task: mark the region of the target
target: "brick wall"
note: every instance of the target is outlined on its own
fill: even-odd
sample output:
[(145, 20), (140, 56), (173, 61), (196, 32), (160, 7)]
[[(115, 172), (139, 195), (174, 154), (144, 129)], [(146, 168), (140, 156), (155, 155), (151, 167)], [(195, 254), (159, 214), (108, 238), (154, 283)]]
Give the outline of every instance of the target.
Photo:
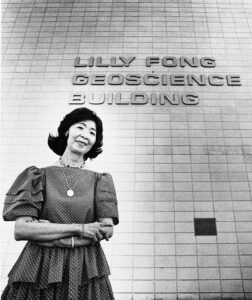
[[(47, 166), (58, 158), (47, 148), (47, 134), (55, 131), (63, 115), (82, 104), (69, 105), (73, 95), (86, 94), (86, 106), (95, 110), (103, 119), (105, 132), (104, 153), (90, 164), (91, 169), (108, 171), (113, 175), (119, 200), (120, 222), (112, 241), (104, 245), (112, 273), (111, 278), (116, 300), (171, 299), (252, 299), (252, 204), (251, 200), (252, 158), (252, 132), (251, 71), (252, 65), (251, 12), (252, 6), (250, 0), (160, 0), (127, 0), (107, 1), (97, 0), (65, 1), (25, 0), (8, 1), (4, 0), (2, 4), (2, 141), (2, 197), (18, 173), (29, 165)], [(100, 85), (72, 85), (72, 76), (78, 73), (84, 73), (91, 77), (95, 75), (127, 74), (206, 75), (240, 75), (241, 85), (202, 86), (194, 85), (127, 85), (111, 85), (107, 83)], [(116, 102), (115, 93), (121, 94), (121, 102), (129, 102), (132, 92), (160, 95), (158, 93), (198, 94), (199, 100), (198, 105), (172, 104), (152, 104), (150, 98), (146, 104), (123, 104)], [(1, 251), (2, 255), (2, 284), (6, 283), (8, 273), (24, 244), (13, 240), (13, 223), (2, 223)], [(195, 67), (165, 67), (159, 63), (147, 68), (145, 59), (149, 56), (162, 57), (213, 57), (217, 66), (213, 68)], [(106, 62), (112, 57), (136, 57), (129, 67), (74, 67), (74, 59), (79, 56), (84, 64), (90, 57), (100, 57)], [(194, 236), (194, 218), (216, 218), (217, 236)], [(104, 104), (88, 104), (94, 94), (94, 101), (101, 98), (104, 92), (107, 98)], [(108, 105), (109, 93), (114, 93), (113, 103)]]

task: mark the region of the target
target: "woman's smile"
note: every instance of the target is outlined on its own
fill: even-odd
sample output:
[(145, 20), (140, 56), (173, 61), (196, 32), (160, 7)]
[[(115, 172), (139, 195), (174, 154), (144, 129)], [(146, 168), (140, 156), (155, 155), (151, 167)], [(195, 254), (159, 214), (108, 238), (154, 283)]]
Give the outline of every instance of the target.
[(76, 140), (76, 142), (80, 145), (87, 146), (88, 144), (88, 142), (80, 140)]

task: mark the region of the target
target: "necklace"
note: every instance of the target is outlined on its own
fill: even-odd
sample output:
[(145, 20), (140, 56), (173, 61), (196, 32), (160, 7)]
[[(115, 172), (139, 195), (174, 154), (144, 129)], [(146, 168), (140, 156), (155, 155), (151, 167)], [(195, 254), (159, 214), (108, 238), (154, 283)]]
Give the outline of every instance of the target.
[(63, 169), (64, 169), (62, 166), (61, 170), (62, 168), (62, 172), (66, 183), (68, 189), (66, 193), (67, 195), (67, 196), (71, 197), (74, 196), (74, 190), (73, 190), (78, 182), (79, 179), (79, 177), (71, 188), (69, 184), (66, 176)]
[(78, 166), (72, 166), (68, 164), (68, 166), (63, 160), (61, 156), (60, 159), (60, 164), (62, 167), (62, 172), (68, 189), (67, 192), (67, 196), (71, 197), (74, 196), (74, 190), (73, 190), (78, 182), (79, 178), (76, 181), (72, 187), (71, 188), (68, 182), (67, 178), (63, 169), (65, 168), (63, 167), (67, 167), (78, 168), (83, 169), (85, 165), (85, 161), (83, 161), (82, 165)]
[(66, 164), (63, 160), (61, 156), (59, 160), (60, 161), (60, 165), (64, 167), (66, 167), (79, 168), (83, 169), (85, 165), (85, 161), (83, 161), (83, 162), (81, 165), (77, 166), (71, 166), (70, 164)]

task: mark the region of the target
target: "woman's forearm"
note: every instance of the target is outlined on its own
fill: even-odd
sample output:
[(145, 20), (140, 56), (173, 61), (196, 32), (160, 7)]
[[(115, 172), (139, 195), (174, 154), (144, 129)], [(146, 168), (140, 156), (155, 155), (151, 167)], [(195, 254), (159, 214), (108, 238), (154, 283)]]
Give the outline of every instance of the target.
[(20, 217), (16, 220), (15, 227), (15, 239), (18, 240), (44, 241), (51, 241), (56, 240), (67, 237), (78, 235), (81, 233), (82, 228), (81, 224), (63, 224), (44, 222), (34, 222), (34, 219), (31, 217)]
[(74, 247), (77, 247), (88, 246), (92, 244), (92, 246), (95, 242), (93, 240), (84, 238), (74, 237)]

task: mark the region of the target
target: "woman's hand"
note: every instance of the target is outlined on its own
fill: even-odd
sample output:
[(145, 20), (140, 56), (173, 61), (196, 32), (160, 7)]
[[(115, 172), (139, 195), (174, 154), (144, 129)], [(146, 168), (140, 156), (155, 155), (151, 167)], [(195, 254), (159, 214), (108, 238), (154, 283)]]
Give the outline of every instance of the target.
[(113, 234), (113, 225), (109, 223), (103, 222), (100, 223), (101, 228), (100, 232), (102, 233), (103, 237), (102, 239), (106, 239), (104, 240), (109, 241), (109, 238), (111, 238)]
[(113, 233), (113, 225), (114, 227), (113, 219), (111, 218), (99, 218), (98, 221), (100, 224), (100, 228), (101, 226), (100, 232), (102, 235), (103, 236), (101, 240), (105, 239), (107, 241), (112, 237)]
[(82, 224), (82, 230), (80, 234), (80, 237), (83, 238), (87, 238), (91, 239), (96, 242), (104, 238), (103, 237), (102, 231), (103, 232), (101, 225), (99, 224), (101, 223), (95, 222), (93, 223)]

